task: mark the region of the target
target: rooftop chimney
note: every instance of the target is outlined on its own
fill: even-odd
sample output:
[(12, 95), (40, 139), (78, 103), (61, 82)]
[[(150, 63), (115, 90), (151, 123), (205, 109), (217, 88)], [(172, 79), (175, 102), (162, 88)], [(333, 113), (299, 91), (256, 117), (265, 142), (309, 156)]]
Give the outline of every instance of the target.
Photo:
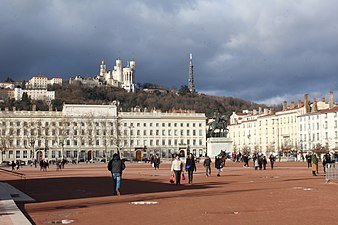
[(305, 113), (309, 113), (310, 111), (309, 100), (309, 96), (310, 95), (306, 94), (304, 96), (304, 103), (305, 109)]
[(317, 104), (317, 100), (318, 99), (314, 98), (314, 101), (312, 105), (311, 112), (317, 112), (318, 110)]
[(34, 103), (32, 106), (32, 111), (36, 111), (36, 105)]
[(326, 102), (325, 97), (324, 98), (323, 96), (321, 101), (324, 103)]
[(262, 107), (259, 107), (258, 115), (259, 114), (263, 113), (262, 112)]
[(301, 108), (302, 106), (302, 101), (300, 100), (298, 100), (298, 108)]
[(266, 108), (264, 108), (264, 114), (267, 115), (268, 113), (268, 109)]
[(295, 102), (293, 101), (291, 101), (290, 106), (291, 109), (294, 109), (295, 107)]
[(329, 101), (329, 107), (330, 109), (334, 107), (334, 100), (333, 91), (330, 91), (328, 95)]
[(283, 104), (283, 111), (286, 111), (287, 109), (287, 101), (284, 101)]

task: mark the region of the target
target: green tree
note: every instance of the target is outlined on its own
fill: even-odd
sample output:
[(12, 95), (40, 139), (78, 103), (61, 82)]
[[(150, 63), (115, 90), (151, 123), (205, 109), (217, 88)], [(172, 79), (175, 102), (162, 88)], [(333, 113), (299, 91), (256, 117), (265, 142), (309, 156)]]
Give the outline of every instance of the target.
[(188, 94), (191, 93), (187, 85), (182, 85), (179, 90), (178, 93), (180, 96), (183, 96)]

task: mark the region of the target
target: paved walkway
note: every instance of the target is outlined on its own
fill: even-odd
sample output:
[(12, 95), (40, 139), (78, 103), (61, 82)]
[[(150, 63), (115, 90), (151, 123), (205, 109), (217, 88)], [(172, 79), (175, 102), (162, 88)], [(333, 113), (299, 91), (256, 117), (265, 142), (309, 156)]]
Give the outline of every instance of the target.
[(3, 225), (31, 225), (31, 223), (30, 222), (20, 210), (15, 203), (16, 202), (34, 202), (35, 200), (25, 194), (12, 186), (6, 183), (2, 182), (0, 182), (0, 224)]

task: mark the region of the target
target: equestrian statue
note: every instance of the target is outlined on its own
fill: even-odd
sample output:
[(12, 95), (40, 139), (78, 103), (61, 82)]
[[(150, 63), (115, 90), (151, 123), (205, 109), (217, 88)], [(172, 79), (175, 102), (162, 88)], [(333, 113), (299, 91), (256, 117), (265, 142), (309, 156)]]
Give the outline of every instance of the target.
[(208, 124), (209, 126), (207, 134), (208, 137), (227, 137), (228, 132), (227, 123), (228, 118), (224, 114), (222, 117), (220, 113), (218, 113), (214, 116), (214, 120)]

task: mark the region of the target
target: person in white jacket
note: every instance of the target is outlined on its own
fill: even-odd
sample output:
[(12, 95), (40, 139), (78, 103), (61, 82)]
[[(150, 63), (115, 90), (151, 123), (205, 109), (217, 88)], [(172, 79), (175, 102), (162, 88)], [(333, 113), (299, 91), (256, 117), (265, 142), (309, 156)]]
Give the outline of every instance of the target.
[(178, 153), (172, 163), (171, 168), (171, 172), (173, 172), (175, 176), (176, 184), (177, 185), (181, 184), (180, 183), (182, 170), (183, 170), (183, 163), (180, 159), (179, 155)]

